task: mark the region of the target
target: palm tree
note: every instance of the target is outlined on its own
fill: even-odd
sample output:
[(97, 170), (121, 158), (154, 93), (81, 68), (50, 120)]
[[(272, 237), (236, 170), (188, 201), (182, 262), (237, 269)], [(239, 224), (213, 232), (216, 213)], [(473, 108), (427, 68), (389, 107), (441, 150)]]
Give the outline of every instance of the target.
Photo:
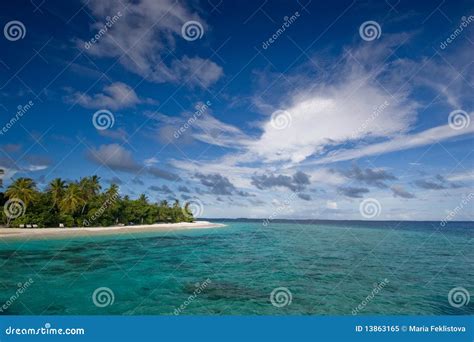
[(138, 201), (139, 201), (146, 204), (148, 203), (148, 198), (145, 194), (141, 194), (138, 199)]
[(51, 195), (53, 202), (52, 208), (57, 207), (63, 198), (66, 187), (66, 183), (60, 178), (55, 178), (57, 179), (52, 180), (49, 185), (48, 191)]
[(111, 184), (109, 188), (106, 190), (106, 194), (108, 198), (114, 198), (118, 197), (119, 188), (118, 185), (113, 183), (114, 184)]
[(0, 169), (0, 188), (4, 187), (3, 186), (3, 179), (4, 173), (5, 173), (3, 169)]
[(100, 177), (96, 175), (92, 175), (94, 176), (89, 177), (89, 188), (92, 193), (94, 196), (98, 194), (101, 189), (100, 181)]
[(95, 197), (99, 192), (101, 188), (100, 181), (100, 177), (96, 176), (98, 175), (94, 175), (90, 177), (85, 177), (80, 180), (79, 185), (82, 191), (82, 196), (84, 200), (84, 203), (81, 212), (81, 214), (83, 214), (85, 210), (87, 203), (89, 203), (93, 197)]
[(119, 205), (116, 200), (120, 200), (119, 197), (119, 188), (117, 184), (114, 183), (113, 182), (105, 192), (106, 199), (107, 207), (108, 210), (115, 219), (115, 223), (117, 224), (119, 220)]
[(6, 195), (10, 198), (16, 198), (24, 202), (26, 206), (34, 200), (38, 195), (35, 182), (29, 178), (18, 178), (7, 188)]
[(76, 183), (72, 183), (68, 185), (63, 197), (60, 203), (60, 207), (62, 211), (72, 214), (76, 212), (85, 202), (82, 191), (81, 187)]
[(188, 202), (185, 203), (183, 214), (184, 212), (186, 217), (189, 221), (189, 222), (193, 222), (194, 220), (193, 214), (190, 208), (190, 203)]

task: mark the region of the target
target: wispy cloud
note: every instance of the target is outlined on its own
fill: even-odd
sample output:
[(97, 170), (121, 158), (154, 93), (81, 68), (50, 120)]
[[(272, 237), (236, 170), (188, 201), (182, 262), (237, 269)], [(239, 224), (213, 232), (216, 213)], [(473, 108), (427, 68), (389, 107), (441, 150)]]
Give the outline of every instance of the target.
[(338, 190), (339, 193), (345, 196), (353, 198), (362, 198), (364, 194), (366, 194), (370, 192), (370, 190), (366, 188), (354, 187), (340, 187)]
[(20, 144), (3, 144), (5, 145), (0, 145), (0, 150), (5, 152), (9, 154), (10, 153), (14, 153), (18, 152), (22, 149), (22, 145)]
[(258, 189), (263, 190), (275, 187), (283, 187), (287, 188), (292, 191), (301, 191), (305, 189), (310, 183), (310, 179), (308, 175), (303, 172), (299, 171), (291, 176), (283, 175), (265, 174), (252, 176), (252, 184), (256, 186)]
[(389, 189), (391, 189), (394, 197), (399, 197), (409, 199), (415, 198), (416, 197), (415, 194), (411, 193), (404, 188), (403, 186), (399, 185), (394, 185)]
[(441, 190), (449, 188), (458, 188), (462, 187), (462, 185), (458, 183), (448, 181), (444, 176), (438, 174), (433, 178), (435, 179), (423, 179), (415, 181), (415, 185), (423, 189), (428, 190)]
[(116, 82), (104, 87), (102, 92), (91, 95), (85, 94), (87, 93), (76, 92), (71, 95), (66, 97), (66, 100), (71, 103), (76, 103), (86, 108), (98, 109), (102, 108), (114, 110), (130, 107), (142, 103), (155, 103), (155, 101), (148, 99), (140, 99), (133, 88), (122, 82)]
[(356, 165), (351, 165), (353, 166), (349, 169), (341, 171), (344, 176), (352, 180), (363, 183), (370, 186), (375, 186), (381, 188), (388, 188), (386, 181), (397, 180), (397, 177), (391, 173), (383, 169), (374, 169), (368, 168), (362, 169)]
[[(154, 1), (136, 1), (128, 0), (119, 2), (112, 0), (93, 0), (86, 3), (92, 14), (98, 21), (122, 11), (120, 19), (114, 23), (113, 27), (85, 52), (93, 56), (117, 58), (126, 69), (154, 82), (184, 82), (191, 86), (197, 86), (208, 87), (217, 81), (223, 74), (223, 69), (213, 61), (199, 57), (181, 56), (170, 60), (169, 55), (176, 56), (177, 39), (184, 41), (181, 35), (181, 29), (184, 23), (191, 20), (198, 20), (206, 31), (207, 26), (204, 20), (194, 13), (183, 3), (170, 0)], [(78, 46), (82, 48), (84, 44), (84, 40), (78, 40)]]
[(180, 181), (181, 179), (176, 173), (161, 169), (155, 166), (143, 165), (134, 159), (132, 152), (117, 144), (110, 144), (108, 145), (101, 145), (99, 148), (90, 150), (86, 153), (86, 157), (91, 161), (99, 165), (105, 166), (113, 170), (118, 171), (132, 173), (136, 174), (140, 172), (158, 178), (171, 181)]
[(148, 188), (149, 190), (157, 192), (164, 194), (173, 194), (173, 191), (166, 185), (159, 186), (155, 186), (153, 185)]
[(222, 175), (217, 173), (211, 174), (195, 173), (194, 177), (198, 179), (202, 185), (203, 185), (208, 189), (211, 194), (218, 195), (233, 195), (235, 194), (244, 197), (251, 197), (252, 195), (247, 192), (237, 189), (234, 184), (230, 182), (228, 178)]
[(99, 148), (91, 150), (86, 153), (87, 158), (92, 161), (100, 165), (106, 166), (114, 170), (128, 172), (135, 172), (139, 171), (141, 167), (134, 159), (132, 153), (121, 146), (117, 144), (111, 144), (107, 145), (101, 145)]
[[(458, 137), (465, 136), (474, 132), (474, 125), (470, 125), (464, 129), (456, 130), (448, 124), (428, 129), (419, 133), (407, 134), (399, 136), (384, 142), (371, 144), (367, 146), (349, 150), (345, 149), (339, 150), (330, 154), (330, 155), (314, 161), (312, 164), (324, 164), (356, 159), (369, 156), (388, 153), (410, 149), (428, 145), (439, 142), (441, 142)], [(472, 119), (473, 115), (471, 112), (470, 116)]]

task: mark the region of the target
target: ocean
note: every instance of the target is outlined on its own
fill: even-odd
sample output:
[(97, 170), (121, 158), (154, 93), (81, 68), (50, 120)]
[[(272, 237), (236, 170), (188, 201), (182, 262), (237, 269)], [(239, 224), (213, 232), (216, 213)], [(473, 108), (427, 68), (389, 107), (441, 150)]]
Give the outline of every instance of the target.
[(287, 315), (474, 315), (474, 298), (468, 298), (474, 291), (474, 222), (450, 222), (444, 226), (437, 222), (296, 221), (275, 220), (264, 224), (261, 220), (211, 220), (228, 225), (223, 228), (113, 236), (101, 236), (29, 241), (0, 240), (0, 315)]

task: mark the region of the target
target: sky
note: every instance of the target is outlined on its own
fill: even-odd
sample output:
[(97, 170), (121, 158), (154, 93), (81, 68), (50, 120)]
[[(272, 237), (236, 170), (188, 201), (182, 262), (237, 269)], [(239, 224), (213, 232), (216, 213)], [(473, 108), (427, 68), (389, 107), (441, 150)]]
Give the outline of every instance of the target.
[(3, 34), (0, 38), (0, 166), (5, 187), (18, 177), (31, 177), (42, 190), (57, 176), (69, 181), (96, 174), (100, 176), (104, 187), (116, 182), (122, 195), (137, 197), (143, 192), (153, 201), (180, 199), (195, 206), (197, 216), (209, 218), (287, 218), (353, 220), (472, 220), (474, 216), (474, 138), (474, 3), (470, 1), (315, 1), (137, 0), (33, 1), (2, 2), (0, 13)]

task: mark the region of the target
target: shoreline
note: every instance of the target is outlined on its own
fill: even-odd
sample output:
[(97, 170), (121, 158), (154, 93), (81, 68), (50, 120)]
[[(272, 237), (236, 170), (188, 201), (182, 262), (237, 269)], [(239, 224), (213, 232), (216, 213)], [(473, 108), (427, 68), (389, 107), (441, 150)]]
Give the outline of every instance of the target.
[(96, 227), (53, 228), (0, 228), (0, 240), (11, 239), (35, 238), (66, 237), (99, 236), (110, 235), (118, 235), (130, 233), (157, 232), (163, 232), (198, 229), (203, 229), (225, 227), (225, 224), (214, 223), (207, 221), (196, 221), (191, 223), (187, 222), (173, 223), (160, 223), (148, 225), (122, 226)]

